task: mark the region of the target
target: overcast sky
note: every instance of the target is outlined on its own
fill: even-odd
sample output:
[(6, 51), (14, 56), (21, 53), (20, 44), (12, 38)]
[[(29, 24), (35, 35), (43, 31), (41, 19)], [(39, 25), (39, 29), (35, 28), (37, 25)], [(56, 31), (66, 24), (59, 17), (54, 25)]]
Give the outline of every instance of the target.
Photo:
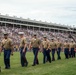
[(55, 23), (66, 24), (67, 26), (67, 24), (72, 26), (75, 25), (76, 27), (76, 0), (0, 0), (0, 13), (4, 15), (7, 14), (9, 14), (11, 16), (16, 15), (14, 16), (22, 17), (26, 19), (29, 18), (33, 20), (34, 19), (38, 20), (39, 22), (39, 20)]

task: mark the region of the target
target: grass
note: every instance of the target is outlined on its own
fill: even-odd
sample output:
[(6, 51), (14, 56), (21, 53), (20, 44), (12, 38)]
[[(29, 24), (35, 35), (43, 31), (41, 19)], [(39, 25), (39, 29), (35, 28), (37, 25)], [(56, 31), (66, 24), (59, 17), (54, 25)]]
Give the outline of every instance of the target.
[[(28, 67), (21, 67), (20, 62), (20, 57), (19, 52), (15, 52), (13, 57), (12, 55), (11, 58), (11, 69), (8, 70), (4, 69), (3, 54), (2, 52), (2, 55), (0, 57), (0, 64), (2, 69), (2, 73), (1, 71), (0, 75), (76, 75), (76, 58), (65, 59), (64, 55), (65, 54), (61, 53), (62, 60), (57, 60), (51, 63), (48, 63), (48, 62), (45, 64), (42, 63), (43, 59), (42, 61), (43, 57), (43, 54), (41, 53), (39, 53), (39, 62), (40, 64), (36, 66), (33, 67), (31, 66), (33, 62), (33, 53), (31, 52), (27, 52), (27, 58), (29, 63)], [(57, 55), (54, 56), (57, 58)]]

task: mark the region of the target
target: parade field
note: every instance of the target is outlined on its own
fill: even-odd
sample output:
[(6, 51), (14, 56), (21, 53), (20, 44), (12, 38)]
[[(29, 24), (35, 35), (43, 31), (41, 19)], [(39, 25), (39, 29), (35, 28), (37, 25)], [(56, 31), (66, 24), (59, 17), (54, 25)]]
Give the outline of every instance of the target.
[(0, 64), (2, 72), (1, 71), (0, 75), (76, 75), (76, 58), (65, 59), (63, 52), (62, 54), (61, 57), (62, 55), (62, 60), (57, 60), (52, 62), (51, 64), (47, 62), (48, 63), (44, 64), (42, 62), (43, 57), (42, 53), (39, 53), (39, 62), (40, 64), (36, 66), (31, 66), (33, 61), (33, 53), (31, 52), (27, 52), (27, 56), (28, 62), (29, 62), (28, 67), (21, 67), (20, 62), (20, 57), (19, 52), (15, 52), (13, 57), (12, 55), (11, 58), (11, 69), (4, 69), (3, 57), (3, 53), (1, 54), (0, 59)]

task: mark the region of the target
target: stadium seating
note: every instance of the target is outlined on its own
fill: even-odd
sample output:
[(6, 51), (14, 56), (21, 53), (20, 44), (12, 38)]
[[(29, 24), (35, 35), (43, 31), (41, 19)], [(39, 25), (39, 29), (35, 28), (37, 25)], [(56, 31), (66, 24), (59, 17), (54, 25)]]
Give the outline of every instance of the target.
[[(8, 36), (12, 39), (14, 40), (12, 41), (16, 44), (19, 44), (19, 39), (18, 32), (23, 31), (24, 32), (26, 37), (28, 41), (28, 43), (29, 43), (34, 33), (36, 33), (38, 37), (38, 38), (42, 40), (42, 39), (45, 34), (50, 41), (52, 37), (53, 38), (54, 38), (56, 41), (58, 36), (63, 43), (65, 39), (68, 39), (70, 41), (72, 38), (67, 37), (69, 36), (69, 33), (53, 32), (49, 31), (44, 31), (34, 30), (22, 28), (13, 27), (15, 28), (11, 27), (0, 26), (0, 41), (1, 41), (3, 37), (3, 33), (6, 32), (7, 32), (11, 35)], [(74, 38), (76, 37), (74, 36), (73, 34)]]

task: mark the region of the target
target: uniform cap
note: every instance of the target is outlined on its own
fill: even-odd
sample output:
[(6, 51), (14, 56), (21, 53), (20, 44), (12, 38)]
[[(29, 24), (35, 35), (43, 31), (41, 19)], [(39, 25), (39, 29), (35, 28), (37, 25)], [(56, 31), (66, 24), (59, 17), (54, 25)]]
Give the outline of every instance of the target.
[(60, 39), (58, 36), (57, 39)]
[(32, 35), (36, 36), (38, 34), (35, 33)]
[(73, 42), (73, 39), (71, 39), (71, 42)]
[(6, 32), (2, 33), (5, 35), (8, 35), (8, 33)]
[(66, 38), (65, 41), (68, 41)]
[(22, 35), (24, 34), (24, 32), (20, 32), (17, 34)]
[(51, 38), (51, 40), (54, 40), (54, 38)]
[(47, 36), (45, 35), (42, 37), (47, 38)]

